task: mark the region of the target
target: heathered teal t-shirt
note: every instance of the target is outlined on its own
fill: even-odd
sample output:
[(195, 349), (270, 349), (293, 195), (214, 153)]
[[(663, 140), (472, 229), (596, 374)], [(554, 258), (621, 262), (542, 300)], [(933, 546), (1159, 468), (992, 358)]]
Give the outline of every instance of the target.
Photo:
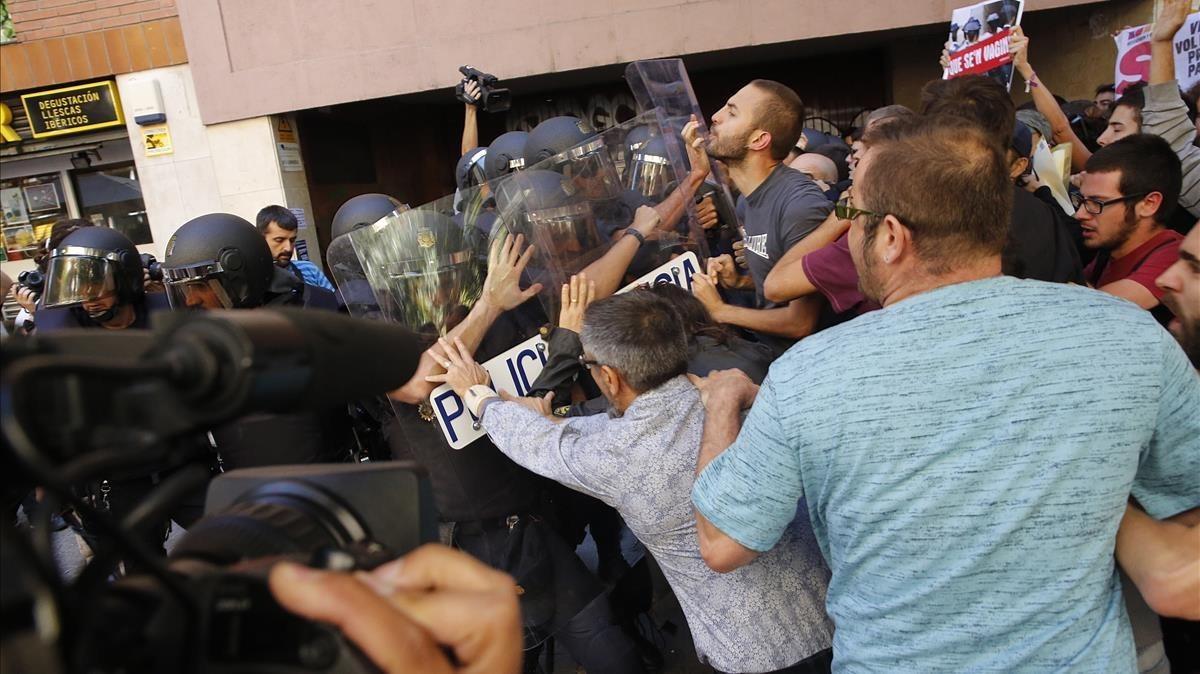
[(915, 296), (803, 340), (774, 363), (736, 442), (708, 466), (694, 485), (693, 502), (706, 519), (743, 545), (763, 552), (774, 545), (804, 498), (821, 549), (832, 570), (826, 608), (835, 623), (834, 670), (841, 672), (1025, 671), (1136, 671), (1134, 646), (1114, 566), (1115, 534), (1131, 491), (1152, 516), (1162, 518), (1200, 506), (1200, 378), (1170, 335), (1136, 305), (1091, 289), (1001, 277), (949, 286)]

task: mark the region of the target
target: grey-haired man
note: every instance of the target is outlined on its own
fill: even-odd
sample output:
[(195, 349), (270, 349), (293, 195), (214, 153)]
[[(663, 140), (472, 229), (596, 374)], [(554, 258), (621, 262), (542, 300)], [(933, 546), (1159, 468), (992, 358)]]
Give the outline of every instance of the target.
[(550, 397), (518, 399), (498, 395), (487, 386), (488, 375), (463, 348), (442, 343), (448, 373), (434, 378), (451, 384), (482, 423), (495, 445), (519, 465), (612, 505), (658, 562), (684, 610), (700, 659), (723, 672), (828, 672), (833, 627), (823, 610), (828, 573), (805, 517), (792, 525), (782, 545), (732, 574), (718, 574), (707, 567), (701, 556), (690, 494), (705, 416), (700, 393), (686, 377), (688, 350), (683, 324), (669, 304), (651, 292), (635, 291), (597, 301), (584, 312), (581, 361), (611, 404), (610, 414), (558, 419), (550, 415)]

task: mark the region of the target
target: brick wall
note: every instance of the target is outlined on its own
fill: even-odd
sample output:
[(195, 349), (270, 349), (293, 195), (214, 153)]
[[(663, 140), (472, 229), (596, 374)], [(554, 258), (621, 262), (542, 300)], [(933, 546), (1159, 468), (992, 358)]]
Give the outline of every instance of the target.
[(9, 0), (8, 5), (19, 41), (26, 42), (49, 38), (66, 36), (132, 25), (178, 15), (175, 0)]
[(0, 47), (0, 92), (8, 93), (186, 63), (188, 59), (174, 0), (9, 0), (8, 5), (16, 32), (16, 41)]

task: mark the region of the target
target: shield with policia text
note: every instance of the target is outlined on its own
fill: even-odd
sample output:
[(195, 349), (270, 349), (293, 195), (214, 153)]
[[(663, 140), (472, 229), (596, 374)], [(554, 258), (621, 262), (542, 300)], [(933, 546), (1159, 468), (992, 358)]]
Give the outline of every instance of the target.
[[(668, 198), (669, 190), (657, 199), (631, 193), (624, 176), (627, 165), (622, 143), (631, 129), (642, 126), (654, 137), (666, 134), (657, 113), (650, 111), (543, 161), (486, 184), (407, 210), (400, 210), (334, 241), (325, 254), (339, 286), (351, 280), (369, 286), (372, 301), (346, 302), (354, 313), (404, 325), (432, 344), (440, 335), (457, 334), (474, 347), (474, 356), (489, 373), (493, 388), (517, 395), (527, 394), (550, 355), (539, 329), (557, 323), (561, 284), (588, 266), (601, 263), (632, 222), (638, 206), (654, 206)], [(449, 386), (439, 385), (421, 399), (393, 399), (397, 426), (416, 460), (427, 468), (442, 519), (471, 525), (456, 527), (454, 544), (514, 575), (521, 586), (527, 645), (534, 646), (555, 632), (563, 606), (573, 606), (575, 585), (554, 582), (563, 569), (529, 561), (523, 554), (540, 534), (510, 513), (537, 508), (531, 504), (513, 505), (541, 493), (544, 483), (508, 460), (486, 439), (484, 430)], [(690, 275), (700, 270), (706, 254), (703, 234), (682, 204), (673, 218), (668, 216), (616, 273), (622, 291), (657, 279), (690, 287)], [(519, 283), (522, 289), (541, 282), (543, 289), (535, 298), (496, 317), (477, 309), (488, 273), (509, 237), (519, 235), (534, 251)], [(672, 161), (660, 173), (663, 184), (678, 185), (687, 168)], [(508, 536), (491, 535), (491, 526), (510, 532)]]

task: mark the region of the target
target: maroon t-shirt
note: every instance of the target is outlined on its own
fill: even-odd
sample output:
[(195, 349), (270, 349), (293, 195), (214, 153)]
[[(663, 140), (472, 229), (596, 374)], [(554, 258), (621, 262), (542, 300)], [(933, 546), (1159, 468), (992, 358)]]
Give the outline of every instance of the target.
[(842, 314), (848, 312), (857, 315), (882, 308), (879, 304), (866, 298), (858, 288), (858, 274), (849, 249), (848, 234), (844, 234), (835, 242), (804, 256), (801, 262), (803, 271), (816, 288), (827, 298), (835, 313)]
[[(1127, 279), (1134, 281), (1146, 288), (1157, 299), (1161, 299), (1163, 291), (1156, 286), (1155, 280), (1179, 258), (1179, 249), (1184, 236), (1172, 230), (1163, 230), (1140, 246), (1121, 258), (1115, 259), (1099, 256), (1085, 268), (1085, 278), (1097, 289), (1114, 282)], [(1096, 264), (1107, 259), (1098, 276), (1096, 274)]]

